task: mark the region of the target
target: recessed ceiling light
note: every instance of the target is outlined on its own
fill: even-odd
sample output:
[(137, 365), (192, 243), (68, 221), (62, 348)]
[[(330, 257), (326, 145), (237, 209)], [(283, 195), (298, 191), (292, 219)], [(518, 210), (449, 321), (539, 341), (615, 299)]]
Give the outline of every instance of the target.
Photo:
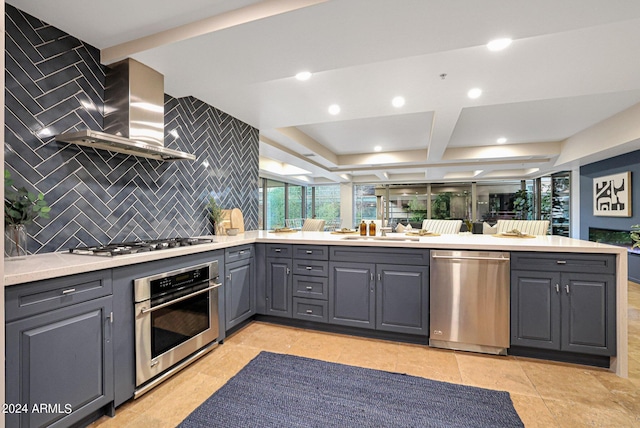
[(508, 138), (502, 137), (501, 137), (497, 139), (497, 143), (499, 144), (503, 144), (506, 143), (507, 139)]
[(340, 113), (341, 109), (339, 105), (335, 104), (329, 106), (328, 111), (331, 115), (336, 115)]
[(382, 149), (382, 147), (380, 146), (375, 146), (374, 149), (375, 152), (380, 152)]
[(508, 38), (500, 38), (491, 41), (486, 45), (489, 50), (492, 51), (500, 51), (506, 48), (512, 43), (512, 39)]
[(474, 99), (475, 99), (479, 98), (482, 93), (482, 90), (479, 88), (474, 88), (470, 90), (469, 90), (467, 94), (469, 98)]
[(392, 105), (397, 108), (404, 106), (405, 102), (405, 101), (404, 97), (400, 96), (397, 96), (392, 99)]
[(297, 73), (295, 76), (297, 80), (301, 81), (305, 81), (311, 78), (312, 73), (308, 71), (304, 71)]

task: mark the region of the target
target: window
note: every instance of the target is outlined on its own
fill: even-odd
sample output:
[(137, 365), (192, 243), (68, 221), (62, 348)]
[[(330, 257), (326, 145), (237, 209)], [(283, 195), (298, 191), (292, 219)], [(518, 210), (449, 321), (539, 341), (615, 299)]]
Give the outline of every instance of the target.
[(313, 207), (314, 208), (315, 218), (326, 220), (328, 222), (332, 222), (336, 219), (340, 218), (340, 185), (324, 185), (315, 187), (315, 199)]
[(377, 219), (377, 211), (376, 188), (374, 185), (354, 185), (354, 219), (352, 219), (353, 224), (358, 224), (363, 219)]
[(266, 220), (267, 218), (266, 227), (268, 229), (273, 229), (283, 227), (285, 224), (285, 185), (284, 183), (272, 180), (266, 180)]

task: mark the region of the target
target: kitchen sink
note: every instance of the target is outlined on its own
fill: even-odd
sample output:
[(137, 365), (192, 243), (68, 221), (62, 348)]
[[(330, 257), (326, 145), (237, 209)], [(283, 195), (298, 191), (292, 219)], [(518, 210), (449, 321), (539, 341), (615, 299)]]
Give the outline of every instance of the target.
[(397, 236), (347, 236), (342, 238), (342, 240), (360, 240), (389, 241), (408, 241), (419, 242), (419, 237)]

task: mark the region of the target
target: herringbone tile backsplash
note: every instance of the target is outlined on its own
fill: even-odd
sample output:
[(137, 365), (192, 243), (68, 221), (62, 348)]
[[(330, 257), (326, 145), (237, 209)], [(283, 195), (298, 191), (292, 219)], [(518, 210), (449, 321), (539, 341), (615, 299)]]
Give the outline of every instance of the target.
[(258, 130), (193, 97), (176, 99), (165, 94), (165, 147), (196, 154), (197, 161), (163, 162), (56, 142), (55, 136), (66, 131), (88, 129), (103, 130), (105, 68), (99, 62), (99, 50), (7, 4), (6, 9), (5, 167), (11, 172), (16, 185), (42, 192), (52, 208), (50, 220), (38, 220), (27, 227), (29, 235), (29, 253), (60, 251), (74, 246), (149, 238), (210, 234), (212, 230), (204, 206), (211, 193), (224, 208), (239, 207), (243, 211), (246, 229), (256, 229), (258, 222)]

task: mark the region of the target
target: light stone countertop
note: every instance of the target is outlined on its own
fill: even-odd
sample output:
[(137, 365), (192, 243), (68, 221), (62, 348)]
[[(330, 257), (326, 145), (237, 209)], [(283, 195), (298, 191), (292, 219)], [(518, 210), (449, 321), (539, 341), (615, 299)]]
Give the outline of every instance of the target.
[(626, 265), (626, 249), (608, 245), (556, 236), (538, 236), (534, 238), (499, 238), (491, 235), (465, 234), (416, 237), (407, 237), (403, 234), (389, 233), (386, 238), (378, 236), (361, 239), (357, 234), (336, 234), (328, 232), (311, 232), (277, 233), (262, 231), (249, 231), (233, 237), (227, 236), (208, 236), (215, 241), (207, 244), (110, 257), (71, 254), (67, 252), (46, 253), (17, 258), (5, 258), (4, 286), (10, 286), (40, 280), (158, 260), (209, 251), (258, 242), (268, 242), (290, 244), (334, 245), (444, 249), (565, 252), (604, 253), (624, 255)]
[(67, 252), (47, 253), (27, 256), (22, 258), (5, 258), (4, 267), (5, 271), (4, 285), (9, 286), (69, 275), (119, 267), (134, 264), (229, 248), (234, 246), (257, 243), (364, 246), (471, 250), (504, 251), (572, 252), (610, 254), (616, 254), (616, 317), (617, 355), (611, 358), (611, 370), (621, 377), (628, 377), (628, 356), (627, 291), (628, 281), (627, 270), (628, 257), (626, 248), (557, 236), (537, 236), (533, 238), (517, 238), (463, 233), (455, 235), (427, 236), (408, 241), (404, 239), (404, 234), (388, 234), (386, 239), (381, 237), (361, 239), (355, 234), (336, 234), (328, 232), (311, 232), (277, 233), (265, 231), (249, 231), (233, 237), (225, 236), (213, 236), (214, 242), (206, 244), (111, 257), (106, 257), (71, 254)]

